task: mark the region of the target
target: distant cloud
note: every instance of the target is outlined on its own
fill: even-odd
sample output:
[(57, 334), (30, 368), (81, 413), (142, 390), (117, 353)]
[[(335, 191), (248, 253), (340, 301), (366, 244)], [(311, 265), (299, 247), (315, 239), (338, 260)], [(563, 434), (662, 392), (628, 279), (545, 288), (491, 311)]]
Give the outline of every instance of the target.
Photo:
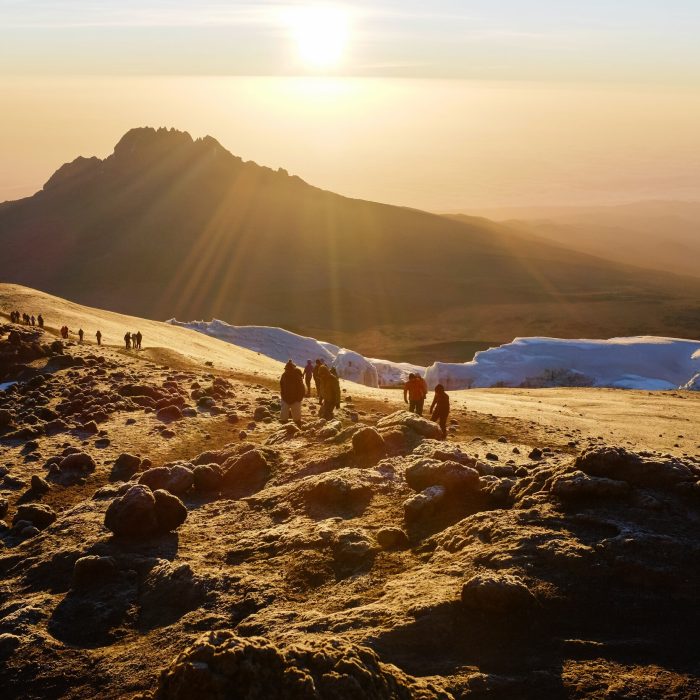
[(27, 0), (0, 0), (3, 27), (40, 28), (121, 27), (146, 27), (213, 26), (267, 23), (273, 19), (276, 11), (287, 5), (282, 3), (252, 2), (204, 2), (195, 4), (191, 2), (164, 2), (156, 0), (146, 0), (142, 2), (105, 0), (97, 2), (82, 0), (62, 0), (58, 2), (39, 2)]

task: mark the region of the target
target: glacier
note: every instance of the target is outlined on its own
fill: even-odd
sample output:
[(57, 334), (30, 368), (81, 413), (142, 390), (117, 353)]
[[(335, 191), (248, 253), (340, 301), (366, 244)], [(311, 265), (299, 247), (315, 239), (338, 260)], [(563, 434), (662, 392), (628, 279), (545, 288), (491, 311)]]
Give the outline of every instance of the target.
[(473, 360), (463, 363), (435, 362), (428, 367), (367, 357), (346, 348), (271, 326), (234, 326), (220, 320), (183, 322), (171, 318), (168, 323), (193, 330), (254, 351), (282, 362), (292, 359), (300, 368), (309, 360), (320, 358), (335, 368), (342, 379), (372, 387), (402, 386), (411, 372), (424, 376), (431, 390), (439, 383), (449, 390), (500, 387), (544, 388), (560, 386), (601, 387), (655, 391), (670, 390), (700, 390), (700, 341), (652, 336), (621, 337), (604, 340), (536, 337), (516, 338), (512, 342), (475, 353)]

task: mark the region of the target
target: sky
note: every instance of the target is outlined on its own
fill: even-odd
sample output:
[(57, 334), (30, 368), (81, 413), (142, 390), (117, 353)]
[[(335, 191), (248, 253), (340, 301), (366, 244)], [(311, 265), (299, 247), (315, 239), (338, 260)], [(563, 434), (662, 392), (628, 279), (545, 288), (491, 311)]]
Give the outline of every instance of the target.
[(336, 7), (347, 15), (352, 29), (346, 57), (332, 72), (339, 75), (383, 77), (460, 78), (492, 80), (595, 80), (654, 81), (697, 84), (700, 79), (700, 4), (695, 0), (475, 0), (352, 0), (346, 3), (200, 1), (168, 0), (0, 0), (0, 70), (5, 74), (58, 74), (285, 75), (305, 72), (291, 51), (285, 18), (298, 7)]
[(349, 195), (435, 210), (464, 210), (478, 207), (610, 203), (646, 198), (694, 198), (700, 176), (700, 41), (700, 3), (695, 0), (437, 0), (351, 0), (345, 3), (152, 0), (0, 0), (0, 201), (34, 193), (60, 164), (79, 155), (107, 156), (124, 131), (136, 125), (173, 126), (201, 136), (209, 133), (238, 155), (274, 167), (284, 167), (317, 185)]

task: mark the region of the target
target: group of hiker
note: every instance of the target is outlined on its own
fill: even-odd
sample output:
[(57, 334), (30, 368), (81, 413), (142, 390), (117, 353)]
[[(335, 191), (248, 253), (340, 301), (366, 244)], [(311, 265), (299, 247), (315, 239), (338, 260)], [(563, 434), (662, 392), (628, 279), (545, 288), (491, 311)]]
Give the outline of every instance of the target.
[[(328, 420), (333, 418), (335, 409), (340, 408), (340, 384), (336, 368), (327, 366), (324, 359), (308, 360), (302, 372), (291, 359), (286, 364), (280, 380), (281, 410), (281, 421), (285, 423), (291, 418), (298, 427), (302, 427), (302, 403), (304, 398), (311, 397), (311, 383), (314, 382), (320, 407), (319, 416)], [(420, 375), (411, 373), (404, 387), (404, 401), (409, 404), (409, 411), (422, 416), (428, 391), (427, 383)], [(447, 439), (447, 421), (450, 410), (449, 397), (443, 385), (438, 383), (430, 409), (431, 419), (439, 424), (443, 439)]]
[[(70, 329), (65, 325), (60, 328), (60, 334), (63, 339), (67, 340), (69, 337)], [(84, 341), (85, 337), (85, 333), (83, 329), (79, 328), (77, 332), (78, 340), (81, 345)], [(96, 341), (98, 346), (101, 346), (102, 335), (101, 331), (98, 329), (95, 334)]]
[(328, 367), (323, 360), (317, 360), (315, 365), (309, 359), (303, 372), (295, 364), (291, 359), (286, 364), (280, 382), (281, 404), (281, 422), (286, 422), (291, 418), (300, 428), (302, 424), (301, 411), (303, 399), (311, 396), (311, 381), (314, 381), (320, 406), (318, 415), (330, 421), (333, 417), (335, 409), (340, 408), (340, 384), (336, 369)]
[(127, 350), (131, 349), (140, 350), (142, 343), (142, 335), (140, 331), (133, 333), (127, 331), (124, 336), (125, 347)]
[(42, 329), (44, 325), (44, 319), (40, 313), (36, 318), (34, 315), (30, 315), (26, 313), (20, 313), (20, 311), (10, 311), (10, 322), (18, 324), (22, 323), (26, 325), (36, 326), (37, 325)]
[[(403, 391), (404, 397), (404, 401), (409, 404), (409, 411), (422, 416), (424, 408), (424, 402), (428, 394), (428, 387), (424, 378), (419, 375), (414, 373), (410, 373), (408, 380), (404, 385)], [(430, 409), (432, 420), (438, 423), (441, 429), (443, 439), (447, 438), (447, 420), (450, 410), (450, 406), (449, 397), (443, 385), (438, 383), (435, 388), (435, 393)]]
[[(44, 328), (44, 319), (41, 313), (35, 316), (15, 310), (10, 312), (9, 316), (12, 323), (36, 326), (42, 329)], [(124, 338), (127, 349), (141, 349), (143, 334), (139, 331), (134, 333), (127, 332)], [(68, 340), (71, 332), (67, 325), (64, 325), (59, 328), (59, 334), (62, 339)], [(80, 327), (77, 332), (78, 342), (82, 344), (85, 339), (85, 331)], [(96, 344), (101, 347), (103, 335), (102, 332), (98, 329), (95, 334)]]

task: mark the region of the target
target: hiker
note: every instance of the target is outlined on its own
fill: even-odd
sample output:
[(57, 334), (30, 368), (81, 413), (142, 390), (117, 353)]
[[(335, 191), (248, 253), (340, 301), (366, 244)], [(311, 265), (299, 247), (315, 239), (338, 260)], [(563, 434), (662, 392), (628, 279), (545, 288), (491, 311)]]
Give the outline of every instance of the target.
[(309, 397), (311, 396), (311, 383), (313, 376), (314, 370), (314, 366), (310, 358), (307, 362), (303, 372), (304, 381), (306, 386), (306, 396)]
[(340, 408), (340, 386), (336, 368), (329, 369), (325, 364), (321, 364), (318, 374), (319, 376), (319, 387), (322, 404), (321, 405), (320, 416), (330, 421), (333, 417), (335, 408)]
[(125, 346), (127, 350), (131, 348), (131, 336), (130, 332), (127, 331), (124, 336)]
[(44, 325), (44, 320), (42, 315), (40, 313), (37, 317), (37, 320), (39, 328), (43, 329)]
[(84, 336), (84, 332), (82, 328), (80, 328), (78, 332), (79, 339), (79, 343), (83, 343)]
[(96, 335), (96, 339), (98, 347), (99, 346), (101, 346), (101, 342), (102, 336), (101, 331), (98, 329), (95, 335)]
[(136, 346), (138, 350), (141, 350), (142, 338), (143, 337), (140, 331), (138, 331), (135, 337), (136, 341), (135, 347)]
[(302, 424), (301, 412), (302, 406), (302, 401), (305, 396), (305, 392), (304, 383), (301, 370), (295, 366), (291, 359), (286, 363), (285, 368), (280, 380), (281, 410), (281, 422), (285, 423), (289, 420), (290, 414), (295, 424), (301, 428)]
[(422, 416), (423, 412), (423, 406), (424, 402), (428, 395), (428, 387), (427, 383), (422, 375), (416, 374), (416, 377), (423, 391), (423, 398), (420, 402), (420, 406), (419, 408), (418, 415)]
[(61, 335), (63, 339), (68, 339), (69, 331), (68, 327), (64, 325), (61, 329)]
[(317, 358), (313, 370), (312, 374), (315, 386), (319, 404), (323, 403), (322, 402), (320, 387), (319, 369), (323, 366), (323, 360)]
[(409, 411), (418, 415), (422, 415), (424, 401), (427, 395), (423, 380), (416, 374), (410, 372), (408, 380), (404, 386), (404, 401), (409, 404)]
[(36, 320), (34, 315), (33, 314), (30, 318), (31, 325), (34, 326), (36, 325)]
[(432, 420), (438, 423), (442, 432), (442, 439), (447, 440), (447, 420), (450, 410), (450, 402), (449, 397), (441, 383), (435, 386), (435, 394), (430, 409), (432, 414), (431, 416)]

